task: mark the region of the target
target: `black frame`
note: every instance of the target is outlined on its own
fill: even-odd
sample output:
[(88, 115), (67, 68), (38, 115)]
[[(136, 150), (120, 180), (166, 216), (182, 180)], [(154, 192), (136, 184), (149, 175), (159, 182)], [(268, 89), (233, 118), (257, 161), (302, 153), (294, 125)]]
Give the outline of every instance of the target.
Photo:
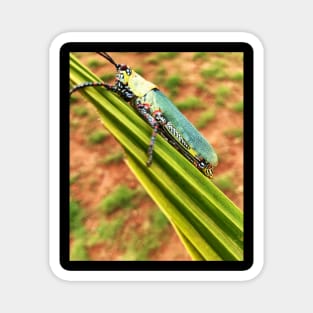
[[(132, 271), (136, 270), (157, 271), (237, 271), (249, 270), (253, 263), (253, 209), (253, 176), (253, 99), (253, 71), (254, 59), (253, 49), (249, 44), (242, 42), (168, 42), (164, 43), (156, 42), (110, 42), (106, 43), (100, 42), (71, 42), (63, 45), (60, 50), (60, 141), (60, 252), (60, 264), (65, 270), (74, 271)], [(244, 105), (244, 257), (243, 261), (70, 261), (69, 246), (69, 134), (69, 52), (98, 52), (96, 51), (117, 52), (197, 52), (244, 52), (244, 102), (250, 105)]]

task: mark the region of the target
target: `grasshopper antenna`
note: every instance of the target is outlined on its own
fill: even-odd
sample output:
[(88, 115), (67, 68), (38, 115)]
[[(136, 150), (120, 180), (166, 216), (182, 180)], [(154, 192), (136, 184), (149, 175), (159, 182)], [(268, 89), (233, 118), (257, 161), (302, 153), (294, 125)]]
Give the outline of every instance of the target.
[[(78, 90), (83, 89), (87, 87), (104, 87), (108, 90), (113, 90), (114, 88), (110, 85), (103, 82), (84, 82), (80, 84), (73, 87), (70, 91), (70, 95)], [(119, 69), (120, 65), (116, 63), (110, 55), (105, 52), (96, 52), (100, 55), (106, 59), (116, 67), (116, 69)]]
[(115, 62), (111, 56), (105, 52), (98, 52), (99, 56), (100, 55), (106, 59), (118, 69), (119, 65)]

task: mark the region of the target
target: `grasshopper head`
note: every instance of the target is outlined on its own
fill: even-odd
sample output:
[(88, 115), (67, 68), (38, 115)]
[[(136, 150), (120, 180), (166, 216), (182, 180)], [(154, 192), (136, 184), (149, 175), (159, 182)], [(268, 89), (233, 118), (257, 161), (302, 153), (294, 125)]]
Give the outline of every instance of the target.
[(132, 69), (126, 65), (124, 64), (117, 64), (117, 70), (116, 79), (120, 82), (125, 85), (128, 85), (129, 79), (132, 73)]

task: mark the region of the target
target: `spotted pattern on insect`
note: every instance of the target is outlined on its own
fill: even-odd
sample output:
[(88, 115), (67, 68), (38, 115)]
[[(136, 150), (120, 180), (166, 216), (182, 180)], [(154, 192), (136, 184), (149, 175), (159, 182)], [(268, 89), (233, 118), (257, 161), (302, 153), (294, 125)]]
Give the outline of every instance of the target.
[(180, 144), (182, 144), (188, 151), (190, 148), (190, 147), (179, 132), (176, 129), (172, 124), (171, 122), (168, 122), (165, 127), (177, 140)]
[(71, 89), (70, 93), (83, 88), (101, 86), (121, 96), (125, 101), (130, 103), (134, 108), (153, 129), (148, 150), (148, 158), (147, 165), (150, 166), (152, 162), (154, 145), (157, 134), (159, 133), (174, 147), (192, 163), (206, 176), (210, 178), (213, 176), (213, 169), (217, 166), (218, 160), (217, 156), (213, 148), (198, 131), (175, 106), (169, 99), (160, 92), (156, 85), (146, 80), (125, 64), (118, 64), (105, 52), (98, 53), (105, 58), (116, 67), (117, 71), (115, 85), (110, 85), (99, 82), (94, 83), (88, 82), (79, 85)]
[(82, 89), (88, 87), (99, 87), (99, 86), (107, 88), (109, 85), (105, 83), (101, 82), (86, 82), (82, 83), (73, 87), (70, 91), (70, 95), (71, 94), (76, 91), (80, 89)]

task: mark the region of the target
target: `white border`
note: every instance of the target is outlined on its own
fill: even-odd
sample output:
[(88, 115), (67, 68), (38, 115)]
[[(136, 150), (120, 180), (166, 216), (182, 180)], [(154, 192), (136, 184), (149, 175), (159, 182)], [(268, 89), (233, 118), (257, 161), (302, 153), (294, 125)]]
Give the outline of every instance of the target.
[[(258, 38), (251, 34), (240, 32), (105, 32), (83, 32), (81, 33), (64, 33), (56, 37), (51, 44), (50, 49), (49, 67), (50, 72), (49, 91), (49, 202), (49, 263), (54, 274), (61, 279), (71, 281), (241, 281), (253, 279), (261, 272), (264, 260), (264, 236), (263, 232), (264, 204), (264, 102), (263, 98), (264, 88), (264, 53), (262, 44)], [(59, 63), (59, 50), (65, 43), (72, 42), (133, 42), (244, 42), (250, 44), (254, 51), (254, 162), (254, 260), (253, 265), (249, 270), (243, 271), (68, 271), (63, 269), (59, 262), (59, 171), (60, 167), (59, 160)]]

